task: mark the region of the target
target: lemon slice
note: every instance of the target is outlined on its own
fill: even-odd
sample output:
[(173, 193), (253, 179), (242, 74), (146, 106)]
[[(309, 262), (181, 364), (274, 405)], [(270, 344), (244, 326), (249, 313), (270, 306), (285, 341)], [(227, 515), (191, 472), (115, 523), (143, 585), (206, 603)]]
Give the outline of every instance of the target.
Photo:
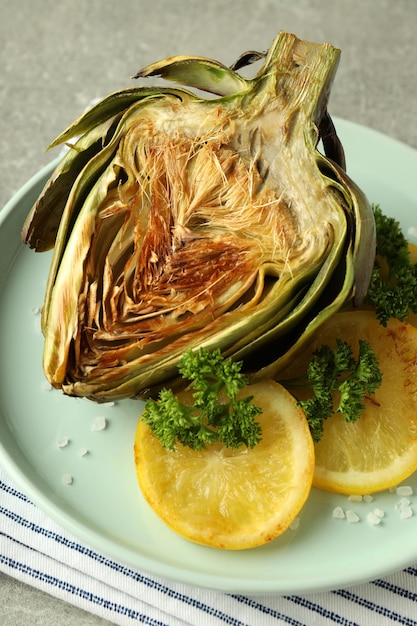
[(145, 498), (153, 509), (168, 526), (188, 540), (213, 547), (234, 550), (250, 548), (269, 542), (286, 530), (298, 514), (310, 492), (314, 467), (314, 447), (306, 419), (293, 397), (277, 382), (265, 381), (246, 387), (243, 391), (242, 396), (254, 395), (253, 403), (263, 409), (258, 419), (262, 427), (262, 441), (253, 448), (230, 449), (216, 443), (198, 452), (178, 444), (175, 451), (166, 450), (143, 421), (139, 420), (135, 441), (135, 459), (138, 482)]
[(377, 356), (382, 374), (382, 384), (371, 397), (365, 399), (365, 410), (356, 422), (349, 423), (339, 414), (332, 415), (325, 423), (323, 437), (315, 447), (316, 462), (313, 485), (332, 492), (361, 495), (376, 492), (396, 485), (411, 475), (417, 468), (417, 329), (408, 323), (391, 320), (386, 328), (380, 325), (372, 311), (350, 311), (334, 315), (320, 330), (304, 359), (309, 359), (313, 350), (325, 343), (335, 348), (337, 337), (350, 343), (357, 358), (358, 339), (365, 339), (371, 344)]

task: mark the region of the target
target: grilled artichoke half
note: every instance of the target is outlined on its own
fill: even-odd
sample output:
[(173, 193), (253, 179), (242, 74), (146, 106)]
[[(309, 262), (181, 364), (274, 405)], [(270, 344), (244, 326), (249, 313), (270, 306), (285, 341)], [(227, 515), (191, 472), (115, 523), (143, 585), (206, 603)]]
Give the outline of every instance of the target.
[(99, 401), (151, 394), (165, 384), (175, 385), (179, 358), (188, 348), (219, 347), (224, 355), (243, 360), (245, 370), (251, 378), (277, 377), (289, 358), (325, 320), (351, 298), (359, 301), (366, 291), (374, 258), (374, 219), (366, 197), (346, 175), (338, 148), (331, 159), (318, 151), (318, 142), (340, 147), (331, 128), (326, 106), (340, 54), (333, 46), (302, 41), (292, 34), (280, 32), (267, 53), (246, 57), (263, 59), (262, 67), (251, 80), (213, 60), (196, 57), (174, 57), (151, 65), (139, 72), (137, 77), (157, 76), (211, 93), (207, 98), (182, 88), (140, 86), (113, 93), (88, 110), (55, 140), (51, 146), (74, 140), (27, 218), (22, 233), (23, 240), (38, 251), (54, 248), (42, 315), (45, 373), (52, 385), (70, 395), (83, 396)]

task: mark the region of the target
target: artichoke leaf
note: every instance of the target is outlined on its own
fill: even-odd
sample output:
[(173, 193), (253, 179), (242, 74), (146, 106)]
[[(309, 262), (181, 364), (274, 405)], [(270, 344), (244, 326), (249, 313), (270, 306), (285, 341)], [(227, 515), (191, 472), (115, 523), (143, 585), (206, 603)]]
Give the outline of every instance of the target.
[(350, 189), (353, 202), (353, 207), (352, 226), (354, 242), (353, 253), (355, 271), (354, 272), (353, 301), (354, 306), (360, 306), (364, 299), (367, 293), (374, 265), (376, 245), (376, 234), (374, 216), (372, 207), (364, 193), (352, 179), (339, 167), (333, 163), (333, 167), (337, 172), (338, 176), (344, 186)]
[(79, 173), (95, 154), (101, 150), (111, 124), (111, 120), (92, 128), (84, 134), (73, 144), (68, 146), (68, 150), (55, 169), (41, 193), (37, 201), (26, 218), (21, 235), (22, 241), (38, 252), (43, 252), (54, 248), (57, 233), (67, 199)]
[[(100, 178), (98, 182), (87, 196), (74, 226), (75, 236), (69, 237), (55, 279), (50, 299), (54, 304), (53, 316), (49, 314), (43, 325), (45, 338), (43, 363), (46, 376), (58, 386), (64, 381), (67, 369), (68, 355), (68, 345), (75, 340), (80, 325), (79, 314), (79, 299), (85, 284), (84, 278), (85, 260), (90, 247), (91, 235), (95, 227), (95, 217), (97, 204), (105, 197), (109, 186), (115, 179), (114, 165), (110, 164)], [(67, 270), (69, 264), (73, 268), (69, 277)]]
[(190, 87), (195, 87), (199, 89), (216, 95), (223, 96), (231, 95), (248, 89), (248, 82), (233, 70), (214, 60), (202, 57), (175, 56), (149, 65), (138, 71), (134, 78), (144, 78), (158, 76), (170, 81)]
[(326, 110), (320, 122), (319, 131), (325, 155), (339, 166), (342, 170), (346, 170), (346, 160), (343, 146), (338, 136), (332, 120), (327, 110)]
[(266, 52), (260, 52), (251, 50), (241, 54), (235, 62), (231, 66), (230, 64), (230, 69), (236, 71), (263, 59), (266, 57)]
[(80, 116), (52, 141), (48, 148), (48, 150), (53, 148), (83, 134), (117, 116), (121, 115), (138, 102), (144, 99), (161, 96), (165, 93), (169, 94), (173, 94), (176, 90), (160, 87), (134, 87), (117, 91), (101, 99), (83, 112)]

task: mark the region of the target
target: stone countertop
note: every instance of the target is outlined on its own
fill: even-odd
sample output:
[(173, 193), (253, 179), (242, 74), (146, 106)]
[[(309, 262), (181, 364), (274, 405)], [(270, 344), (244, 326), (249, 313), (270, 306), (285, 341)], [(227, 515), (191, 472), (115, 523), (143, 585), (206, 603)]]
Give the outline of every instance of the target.
[[(291, 31), (301, 38), (319, 42), (327, 41), (342, 49), (341, 61), (329, 104), (330, 113), (375, 129), (417, 148), (417, 51), (415, 43), (417, 4), (414, 0), (375, 0), (371, 3), (360, 0), (265, 0), (228, 2), (224, 0), (119, 0), (115, 2), (108, 0), (15, 0), (2, 3), (0, 30), (1, 113), (0, 118), (0, 162), (1, 166), (0, 207), (4, 205), (23, 184), (57, 153), (46, 153), (45, 148), (59, 132), (81, 113), (91, 100), (132, 84), (130, 77), (140, 68), (154, 60), (178, 54), (193, 54), (213, 57), (227, 64), (232, 63), (244, 50), (267, 48), (279, 30)], [(0, 623), (4, 626), (58, 626), (62, 624), (97, 625), (107, 622), (0, 574)]]

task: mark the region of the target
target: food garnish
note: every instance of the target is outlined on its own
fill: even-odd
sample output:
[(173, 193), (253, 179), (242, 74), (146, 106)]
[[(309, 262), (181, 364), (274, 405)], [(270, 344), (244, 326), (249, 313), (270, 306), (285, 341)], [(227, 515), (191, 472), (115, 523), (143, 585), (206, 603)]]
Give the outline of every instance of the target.
[[(191, 383), (187, 390), (180, 396), (165, 388), (161, 390), (157, 401), (148, 399), (141, 419), (149, 425), (153, 433), (167, 449), (174, 450), (177, 442), (197, 450), (218, 441), (229, 448), (239, 448), (244, 445), (250, 448), (254, 447), (261, 440), (261, 428), (255, 417), (262, 411), (253, 404), (251, 395), (237, 398), (238, 392), (247, 385), (247, 381), (241, 372), (241, 362), (223, 359), (219, 350), (211, 351), (201, 348), (196, 352), (188, 351), (183, 356), (179, 365), (179, 373)], [(186, 402), (181, 402), (182, 397)]]
[[(324, 421), (334, 413), (340, 413), (347, 422), (352, 422), (357, 420), (365, 408), (365, 396), (374, 393), (381, 384), (382, 377), (377, 357), (369, 341), (359, 338), (358, 343), (359, 347), (357, 360), (353, 355), (351, 345), (337, 337), (335, 347), (331, 347), (327, 343), (319, 346), (311, 353), (311, 359), (306, 368), (306, 374), (302, 374), (297, 378), (280, 381), (297, 395), (297, 390), (312, 390), (313, 394), (307, 398), (299, 400), (299, 404), (306, 414), (314, 441), (319, 442), (323, 433)], [(327, 334), (319, 334), (323, 341), (327, 341)], [(324, 327), (329, 327), (325, 322)], [(346, 336), (342, 331), (341, 336)]]
[[(179, 371), (185, 380), (186, 390), (182, 393), (175, 393), (170, 389), (162, 388), (157, 399), (148, 399), (141, 419), (149, 425), (153, 433), (167, 449), (174, 450), (177, 442), (194, 449), (200, 449), (216, 441), (229, 448), (238, 448), (244, 445), (252, 449), (261, 439), (261, 430), (256, 418), (261, 410), (253, 404), (251, 395), (237, 399), (238, 392), (247, 387), (248, 382), (241, 370), (242, 363), (222, 358), (220, 350), (211, 352), (201, 347), (197, 352), (187, 351), (179, 363)], [(295, 378), (285, 378), (280, 382), (297, 397), (297, 391), (312, 392), (306, 399), (299, 399), (298, 403), (305, 414), (314, 440), (319, 441), (322, 435), (324, 421), (335, 412), (340, 412), (347, 421), (356, 421), (365, 407), (365, 395), (374, 393), (381, 383), (381, 374), (376, 356), (368, 341), (360, 339), (358, 358), (354, 357), (351, 346), (345, 341), (337, 339), (335, 348), (323, 344), (312, 352), (310, 363), (302, 365), (300, 375)]]
[(375, 264), (366, 298), (367, 302), (376, 310), (377, 316), (382, 325), (386, 326), (390, 318), (395, 318), (401, 321), (405, 320), (411, 311), (417, 314), (417, 273), (416, 266), (412, 261), (408, 242), (398, 221), (393, 217), (389, 217), (383, 213), (379, 205), (373, 205), (377, 236), (377, 243)]

